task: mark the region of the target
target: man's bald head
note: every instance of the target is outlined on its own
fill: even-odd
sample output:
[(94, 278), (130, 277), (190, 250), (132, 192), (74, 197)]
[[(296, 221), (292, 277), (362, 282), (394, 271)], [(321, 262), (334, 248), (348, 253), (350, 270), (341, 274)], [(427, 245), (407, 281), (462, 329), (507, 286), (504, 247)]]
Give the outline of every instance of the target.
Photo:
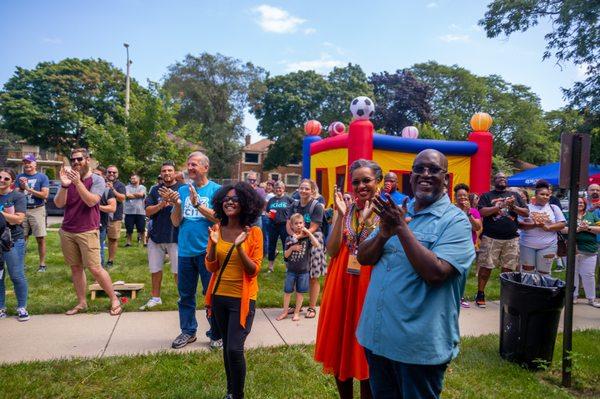
[(384, 182), (387, 181), (397, 182), (398, 180), (398, 179), (397, 175), (393, 172), (388, 172), (384, 177)]

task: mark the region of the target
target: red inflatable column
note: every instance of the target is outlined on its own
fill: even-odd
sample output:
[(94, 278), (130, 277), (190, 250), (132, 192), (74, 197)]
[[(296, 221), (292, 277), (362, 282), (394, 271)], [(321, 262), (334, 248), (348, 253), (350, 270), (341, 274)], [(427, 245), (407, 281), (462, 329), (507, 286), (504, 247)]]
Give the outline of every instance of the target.
[(493, 146), (493, 135), (488, 131), (474, 131), (469, 134), (468, 141), (476, 143), (478, 147), (477, 152), (471, 157), (470, 172), (470, 190), (480, 195), (490, 190), (492, 164)]
[[(368, 120), (355, 120), (349, 125), (348, 150), (348, 161), (347, 165), (349, 170), (350, 165), (356, 160), (361, 159), (365, 159), (372, 160), (373, 154), (373, 139), (374, 125)], [(348, 172), (347, 181), (347, 191), (352, 191), (351, 177)]]

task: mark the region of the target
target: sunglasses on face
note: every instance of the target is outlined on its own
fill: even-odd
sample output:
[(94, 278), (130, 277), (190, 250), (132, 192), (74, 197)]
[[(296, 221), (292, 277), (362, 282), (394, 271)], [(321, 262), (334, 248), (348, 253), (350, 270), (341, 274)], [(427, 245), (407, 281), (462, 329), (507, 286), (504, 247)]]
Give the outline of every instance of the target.
[(366, 185), (370, 183), (376, 179), (372, 178), (365, 177), (365, 178), (360, 179), (352, 180), (351, 184), (354, 186), (359, 186), (361, 182), (362, 183)]
[(82, 157), (72, 157), (74, 158), (70, 158), (70, 162), (73, 163), (77, 162), (81, 163), (86, 158)]
[(226, 203), (232, 201), (230, 202), (239, 203), (239, 197), (237, 196), (225, 196), (222, 201), (222, 203)]
[(414, 165), (412, 168), (412, 172), (416, 174), (422, 175), (423, 174), (427, 171), (429, 175), (436, 175), (440, 173), (444, 173), (448, 172), (444, 169), (440, 167), (436, 166), (431, 166), (429, 167), (421, 165)]
[(119, 172), (115, 171), (107, 171), (107, 174), (116, 174)]
[(0, 181), (3, 181), (8, 182), (12, 181), (12, 178), (10, 177), (0, 177)]
[(250, 183), (254, 183), (258, 180), (256, 179), (248, 179), (246, 180)]

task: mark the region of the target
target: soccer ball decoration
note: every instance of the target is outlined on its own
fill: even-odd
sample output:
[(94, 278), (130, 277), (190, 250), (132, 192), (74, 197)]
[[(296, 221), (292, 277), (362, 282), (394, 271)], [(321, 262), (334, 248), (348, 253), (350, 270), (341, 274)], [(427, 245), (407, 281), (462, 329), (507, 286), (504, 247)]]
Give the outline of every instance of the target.
[(359, 96), (352, 101), (350, 106), (350, 110), (354, 118), (361, 120), (368, 120), (373, 116), (375, 108), (374, 104), (372, 100), (365, 96)]
[(408, 127), (403, 128), (401, 132), (401, 136), (404, 138), (411, 138), (415, 139), (418, 138), (419, 133), (418, 129), (414, 126), (406, 126)]
[(328, 130), (330, 138), (331, 137), (337, 136), (345, 133), (345, 125), (341, 122), (337, 121), (330, 124)]
[(322, 126), (320, 122), (316, 120), (310, 120), (305, 123), (304, 128), (306, 134), (310, 136), (316, 136), (320, 134), (322, 129)]

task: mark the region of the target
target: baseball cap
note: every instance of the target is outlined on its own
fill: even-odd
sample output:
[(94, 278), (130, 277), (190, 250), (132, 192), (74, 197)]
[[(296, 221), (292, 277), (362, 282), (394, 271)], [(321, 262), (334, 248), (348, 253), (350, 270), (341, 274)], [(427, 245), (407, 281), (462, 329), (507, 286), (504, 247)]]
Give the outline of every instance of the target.
[(36, 162), (36, 159), (34, 155), (32, 154), (26, 154), (22, 159), (23, 161)]

